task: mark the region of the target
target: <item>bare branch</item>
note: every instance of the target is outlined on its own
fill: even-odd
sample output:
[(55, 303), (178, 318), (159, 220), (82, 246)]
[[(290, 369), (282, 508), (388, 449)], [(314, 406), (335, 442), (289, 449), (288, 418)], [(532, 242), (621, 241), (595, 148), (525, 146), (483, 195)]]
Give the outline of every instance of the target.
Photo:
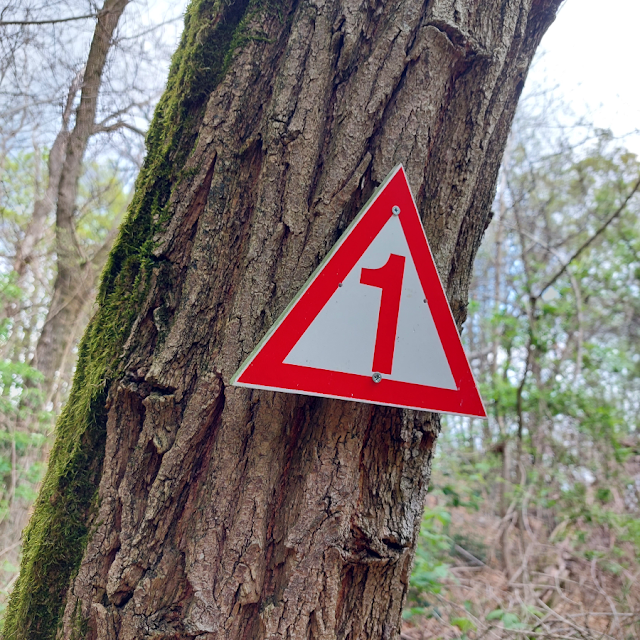
[(94, 133), (106, 133), (116, 131), (124, 128), (129, 130), (143, 137), (143, 139), (146, 135), (146, 132), (134, 126), (129, 123), (122, 121), (118, 121), (109, 125), (97, 125), (94, 129)]
[(42, 25), (63, 23), (72, 21), (76, 21), (94, 18), (98, 18), (98, 14), (93, 13), (80, 16), (72, 16), (63, 18), (28, 21), (30, 20), (12, 21), (0, 21), (0, 27), (7, 26), (23, 26)]
[(455, 543), (454, 548), (457, 553), (473, 564), (479, 566), (486, 566), (485, 563), (459, 545)]
[(134, 40), (138, 39), (143, 36), (147, 35), (156, 31), (166, 26), (180, 21), (184, 19), (184, 16), (181, 12), (181, 14), (169, 19), (165, 20), (150, 27), (142, 31), (133, 34), (129, 36), (123, 36), (116, 39), (116, 45), (126, 41)]
[(539, 298), (542, 293), (556, 282), (560, 276), (562, 276), (570, 265), (593, 243), (624, 210), (630, 200), (640, 188), (640, 176), (632, 189), (620, 206), (602, 224), (592, 236), (583, 243), (560, 269), (542, 288), (539, 293), (535, 298)]

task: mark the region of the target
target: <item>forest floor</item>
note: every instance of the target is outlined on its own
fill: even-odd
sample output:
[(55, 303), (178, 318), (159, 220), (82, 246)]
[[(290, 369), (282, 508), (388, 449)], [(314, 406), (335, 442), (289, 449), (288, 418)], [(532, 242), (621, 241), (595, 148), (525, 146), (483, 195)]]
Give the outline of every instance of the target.
[[(482, 501), (479, 506), (451, 506), (451, 491), (436, 490), (428, 498), (424, 525), (418, 549), (402, 632), (402, 640), (503, 638), (600, 639), (632, 640), (640, 638), (640, 567), (637, 562), (635, 545), (617, 536), (615, 528), (609, 524), (564, 519), (554, 526), (547, 515), (528, 508), (526, 497), (502, 518), (493, 514), (491, 501)], [(504, 560), (505, 550), (510, 555), (508, 564)], [(435, 476), (436, 488), (443, 479)]]

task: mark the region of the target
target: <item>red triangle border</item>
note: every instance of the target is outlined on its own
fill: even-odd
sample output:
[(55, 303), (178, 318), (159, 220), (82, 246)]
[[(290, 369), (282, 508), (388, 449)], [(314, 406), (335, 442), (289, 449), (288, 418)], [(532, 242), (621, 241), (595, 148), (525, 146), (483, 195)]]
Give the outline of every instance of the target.
[[(254, 388), (365, 402), (382, 405), (486, 418), (486, 412), (464, 350), (402, 165), (398, 165), (381, 185), (297, 295), (231, 380), (233, 385)], [(392, 206), (400, 206), (400, 221), (441, 342), (457, 388), (453, 390), (385, 379), (375, 384), (371, 376), (339, 372), (283, 363), (286, 357), (393, 214)]]

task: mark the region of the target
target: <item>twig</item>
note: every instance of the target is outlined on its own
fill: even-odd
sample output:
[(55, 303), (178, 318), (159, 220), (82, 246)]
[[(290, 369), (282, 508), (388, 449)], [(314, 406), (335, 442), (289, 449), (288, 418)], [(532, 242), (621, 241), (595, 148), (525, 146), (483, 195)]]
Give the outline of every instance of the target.
[[(589, 616), (610, 616), (615, 615), (611, 612), (580, 612), (582, 613), (566, 614), (566, 617), (570, 618), (572, 617)], [(640, 616), (640, 614), (634, 613), (618, 613), (617, 615), (620, 617), (625, 617)]]
[(0, 551), (0, 557), (1, 557), (12, 550), (21, 545), (21, 540), (19, 540), (19, 541), (12, 544)]
[(74, 16), (62, 18), (30, 21), (26, 20), (18, 21), (0, 21), (0, 26), (22, 26), (41, 25), (54, 24), (87, 19), (93, 18), (97, 18), (98, 14), (93, 13), (79, 16)]
[(620, 206), (597, 230), (597, 231), (578, 248), (564, 265), (560, 269), (542, 288), (536, 299), (548, 288), (554, 284), (558, 279), (565, 272), (572, 262), (578, 258), (584, 250), (588, 248), (607, 228), (624, 210), (629, 201), (640, 188), (640, 176), (632, 189)]
[(570, 522), (570, 519), (565, 519), (554, 528), (549, 537), (549, 544), (554, 540), (556, 536), (563, 532), (566, 527)]
[[(536, 598), (541, 606), (546, 610), (552, 613), (556, 617), (563, 622), (568, 625), (582, 635), (584, 630), (566, 618), (550, 607), (539, 598)], [(603, 632), (602, 638), (613, 638), (608, 634), (604, 634)]]
[(591, 573), (592, 579), (596, 588), (601, 595), (605, 598), (610, 607), (613, 614), (613, 620), (615, 627), (620, 628), (619, 617), (615, 604), (608, 594), (601, 586), (597, 578), (596, 573), (596, 558), (593, 558), (591, 565)]
[[(523, 585), (525, 588), (529, 588), (528, 575), (527, 568), (530, 556), (530, 552), (534, 545), (539, 544), (536, 540), (528, 521), (528, 517), (526, 515), (526, 507), (532, 491), (533, 487), (529, 487), (524, 495), (522, 505), (522, 518), (531, 541), (527, 546), (523, 555), (521, 564), (517, 571), (509, 578), (509, 586), (513, 586), (514, 581), (522, 574), (525, 578)], [(525, 476), (524, 465), (520, 464), (521, 468), (521, 473), (524, 481)]]
[(124, 128), (129, 130), (133, 132), (142, 137), (146, 136), (145, 132), (131, 124), (124, 121), (118, 121), (108, 125), (96, 125), (94, 128), (94, 133), (107, 133), (117, 131)]
[(575, 640), (575, 635), (568, 636), (568, 635), (555, 634), (547, 631), (541, 632), (525, 629), (513, 629), (502, 627), (496, 627), (501, 631), (505, 631), (520, 635), (533, 636), (548, 638), (554, 638), (566, 640)]
[[(562, 579), (565, 581), (577, 585), (582, 589), (587, 590), (594, 592), (597, 592), (597, 590), (589, 586), (581, 584), (581, 583), (575, 580), (571, 579), (567, 577)], [(530, 572), (534, 575), (538, 575), (551, 578), (555, 578), (553, 575), (537, 571)], [(517, 582), (516, 585), (517, 587)]]
[(580, 606), (580, 603), (576, 602), (565, 595), (563, 591), (560, 586), (560, 579), (559, 574), (555, 576), (555, 589), (562, 599), (570, 603), (575, 605)]
[(484, 626), (485, 633), (491, 633), (498, 638), (500, 637), (492, 631), (493, 627), (490, 625), (487, 626), (483, 625), (481, 620), (475, 616), (470, 612), (462, 605), (458, 603), (449, 600), (440, 594), (435, 594), (437, 598), (442, 602), (449, 604), (451, 606), (464, 610), (465, 614), (473, 621), (478, 629), (482, 628)]
[(21, 573), (17, 572), (15, 574), (10, 580), (2, 589), (2, 591), (6, 591), (11, 588), (14, 583), (18, 578), (20, 574)]
[(460, 545), (456, 544), (454, 546), (454, 550), (461, 555), (467, 560), (471, 562), (475, 563), (480, 566), (485, 566), (485, 563), (463, 548)]

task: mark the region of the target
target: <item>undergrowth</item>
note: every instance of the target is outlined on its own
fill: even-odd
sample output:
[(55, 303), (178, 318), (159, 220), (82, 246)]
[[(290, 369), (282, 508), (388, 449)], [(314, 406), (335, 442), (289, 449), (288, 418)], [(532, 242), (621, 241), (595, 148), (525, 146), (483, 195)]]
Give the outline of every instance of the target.
[[(501, 462), (492, 454), (469, 458), (463, 452), (446, 448), (438, 457), (418, 543), (405, 610), (403, 636), (407, 640), (425, 640), (429, 638), (472, 640), (488, 637), (498, 640), (517, 637), (552, 639), (574, 637), (589, 640), (636, 640), (640, 631), (640, 611), (635, 583), (640, 575), (640, 528), (635, 514), (624, 512), (605, 491), (595, 492), (592, 498), (567, 488), (553, 502), (549, 501), (545, 484), (530, 472), (524, 492), (517, 485), (509, 488), (508, 497), (514, 508), (504, 516), (500, 515), (497, 494), (500, 483)], [(511, 555), (511, 572), (506, 569), (505, 552)]]

